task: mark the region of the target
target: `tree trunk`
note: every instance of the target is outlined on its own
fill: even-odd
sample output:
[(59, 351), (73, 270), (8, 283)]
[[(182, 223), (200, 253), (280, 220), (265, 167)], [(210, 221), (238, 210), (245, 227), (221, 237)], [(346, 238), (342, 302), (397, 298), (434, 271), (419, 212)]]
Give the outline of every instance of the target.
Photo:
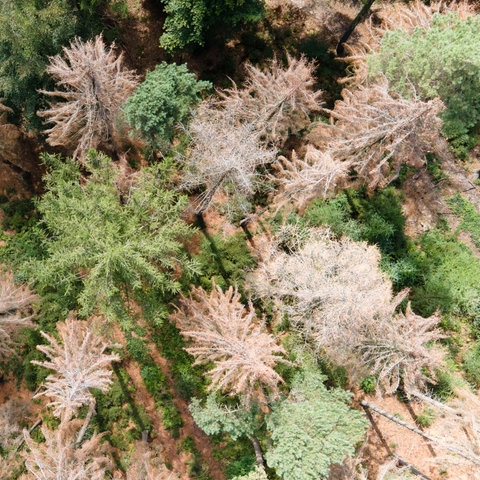
[(255, 453), (256, 458), (256, 462), (258, 466), (263, 468), (265, 467), (265, 463), (262, 449), (258, 439), (254, 436), (253, 435), (250, 439), (253, 445)]
[(472, 452), (442, 439), (430, 435), (387, 412), (381, 408), (364, 400), (360, 400), (362, 406), (372, 410), (386, 418), (406, 428), (438, 446), (439, 447), (449, 452), (464, 458), (475, 464), (480, 466), (480, 457)]
[(81, 429), (78, 434), (75, 443), (75, 448), (79, 448), (87, 429), (93, 416), (95, 412), (95, 403), (93, 402), (89, 404), (89, 409)]
[(362, 22), (367, 16), (375, 0), (366, 0), (366, 1), (362, 8), (358, 14), (346, 30), (340, 39), (338, 43), (336, 48), (336, 52), (337, 56), (344, 56), (345, 52), (344, 45), (348, 40), (354, 31), (358, 24)]

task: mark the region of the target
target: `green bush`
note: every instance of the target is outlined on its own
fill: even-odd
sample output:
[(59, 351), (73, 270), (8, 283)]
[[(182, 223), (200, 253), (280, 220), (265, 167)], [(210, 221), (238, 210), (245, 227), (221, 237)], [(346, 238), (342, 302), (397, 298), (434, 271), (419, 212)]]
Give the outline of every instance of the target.
[(415, 310), (424, 316), (431, 315), (438, 307), (444, 313), (452, 313), (464, 316), (474, 317), (480, 314), (480, 284), (478, 280), (480, 276), (480, 259), (476, 258), (467, 246), (459, 242), (454, 236), (439, 229), (435, 229), (425, 234), (422, 238), (420, 244), (421, 252), (417, 258), (422, 280), (412, 288), (412, 304)]
[(428, 427), (432, 425), (435, 419), (435, 411), (427, 406), (428, 407), (425, 407), (421, 413), (417, 415), (416, 420), (417, 424), (421, 426), (422, 427)]
[(163, 62), (147, 74), (144, 81), (126, 103), (124, 108), (129, 124), (139, 130), (152, 147), (162, 149), (169, 146), (178, 123), (185, 123), (189, 117), (191, 109), (200, 101), (201, 92), (211, 88), (211, 83), (203, 81), (197, 81), (194, 74), (189, 72), (186, 65), (169, 64)]
[(199, 264), (199, 268), (202, 273), (198, 280), (202, 287), (207, 289), (211, 289), (211, 279), (214, 278), (216, 283), (223, 288), (231, 284), (242, 286), (247, 272), (255, 267), (256, 262), (250, 251), (246, 242), (246, 236), (242, 233), (238, 233), (225, 239), (220, 235), (216, 235), (205, 237), (201, 244), (201, 253), (194, 258)]
[(480, 120), (480, 98), (478, 94), (480, 83), (480, 52), (477, 47), (480, 41), (480, 18), (475, 14), (463, 20), (456, 14), (439, 15), (435, 13), (431, 28), (427, 29), (418, 27), (410, 34), (401, 30), (385, 32), (379, 52), (369, 58), (369, 71), (372, 76), (382, 73), (386, 75), (393, 89), (404, 96), (409, 97), (414, 93), (425, 100), (440, 96), (446, 107), (441, 115), (443, 122), (443, 133), (451, 142), (454, 149), (459, 156), (464, 156), (476, 143), (475, 130)]
[(480, 248), (480, 215), (475, 206), (463, 198), (462, 198), (460, 194), (457, 194), (447, 200), (447, 203), (454, 214), (458, 215), (461, 219), (461, 222), (457, 230), (462, 230), (466, 232), (470, 235), (471, 239), (477, 248)]
[(144, 365), (141, 369), (141, 375), (146, 387), (147, 391), (155, 397), (161, 394), (165, 387), (165, 376), (162, 371), (160, 367), (156, 365)]
[(259, 21), (264, 13), (263, 1), (259, 0), (159, 0), (165, 5), (164, 9), (167, 16), (164, 25), (164, 32), (159, 42), (163, 48), (170, 52), (192, 46), (204, 45), (209, 35), (213, 32), (227, 35), (231, 33), (232, 29), (245, 23)]
[(466, 373), (467, 379), (478, 387), (480, 386), (480, 345), (476, 345), (464, 353), (463, 360), (463, 367)]

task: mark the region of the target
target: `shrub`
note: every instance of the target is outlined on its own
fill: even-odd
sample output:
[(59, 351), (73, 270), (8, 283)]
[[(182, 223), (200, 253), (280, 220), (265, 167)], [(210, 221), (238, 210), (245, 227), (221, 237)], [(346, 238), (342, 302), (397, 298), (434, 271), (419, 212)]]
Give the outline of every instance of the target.
[(215, 31), (226, 33), (227, 30), (247, 22), (256, 22), (262, 18), (264, 11), (263, 2), (259, 0), (161, 0), (165, 5), (164, 9), (167, 15), (164, 26), (164, 32), (160, 40), (161, 46), (166, 50), (171, 52), (191, 46), (204, 44), (208, 35)]
[(126, 103), (124, 109), (130, 125), (136, 128), (153, 148), (162, 148), (168, 146), (173, 136), (177, 124), (186, 122), (193, 106), (200, 101), (200, 93), (212, 87), (209, 82), (197, 81), (194, 74), (188, 71), (187, 65), (168, 64), (164, 61), (152, 71), (148, 73), (144, 81)]

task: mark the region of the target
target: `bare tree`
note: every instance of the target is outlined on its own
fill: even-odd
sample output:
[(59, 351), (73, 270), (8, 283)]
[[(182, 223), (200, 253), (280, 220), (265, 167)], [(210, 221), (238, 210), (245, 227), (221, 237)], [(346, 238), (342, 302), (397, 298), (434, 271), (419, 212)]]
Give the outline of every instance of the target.
[(395, 393), (403, 380), (403, 388), (407, 394), (419, 389), (425, 389), (428, 383), (435, 379), (435, 370), (442, 366), (445, 352), (435, 347), (427, 346), (444, 337), (437, 327), (441, 319), (439, 315), (435, 314), (427, 318), (423, 318), (413, 312), (409, 302), (404, 313), (400, 311), (391, 318), (369, 324), (360, 345), (357, 348), (363, 364), (368, 365), (372, 373), (378, 376), (378, 381), (386, 393)]
[(311, 138), (317, 144), (327, 150), (336, 162), (346, 163), (346, 167), (353, 169), (360, 182), (367, 185), (369, 189), (381, 188), (397, 178), (402, 164), (418, 167), (424, 164), (426, 153), (434, 151), (440, 140), (441, 122), (437, 115), (443, 108), (442, 102), (437, 99), (426, 102), (415, 99), (409, 100), (389, 93), (388, 82), (384, 79), (371, 87), (360, 87), (355, 90), (344, 89), (342, 93), (343, 99), (336, 102), (334, 109), (329, 111), (331, 118), (331, 125), (319, 126)]
[(43, 91), (44, 95), (58, 99), (50, 102), (50, 108), (37, 114), (46, 119), (46, 124), (55, 124), (47, 131), (49, 144), (56, 146), (62, 146), (73, 149), (75, 157), (83, 158), (89, 149), (112, 144), (115, 150), (116, 120), (121, 107), (137, 85), (137, 79), (133, 72), (123, 69), (123, 54), (117, 56), (112, 47), (105, 46), (102, 36), (98, 36), (93, 40), (83, 42), (78, 38), (74, 39), (69, 47), (64, 47), (64, 57), (58, 55), (51, 58), (47, 71), (62, 89), (53, 91)]
[(416, 315), (408, 307), (406, 314), (394, 313), (397, 307), (407, 294), (406, 290), (393, 297), (391, 282), (379, 268), (380, 254), (377, 247), (345, 238), (337, 241), (326, 231), (312, 231), (312, 237), (297, 251), (287, 253), (273, 249), (252, 278), (253, 286), (259, 296), (274, 299), (280, 311), (288, 315), (294, 325), (336, 364), (346, 366), (354, 380), (368, 373), (378, 374), (383, 390), (389, 393), (395, 390), (402, 379), (406, 389), (423, 386), (425, 381), (423, 369), (433, 375), (433, 368), (441, 364), (442, 354), (434, 348), (426, 348), (429, 342), (441, 337), (435, 329), (439, 319), (436, 315), (426, 320)]
[(112, 383), (111, 362), (120, 360), (118, 355), (104, 353), (110, 345), (94, 331), (94, 327), (87, 322), (70, 318), (57, 324), (57, 329), (61, 342), (52, 336), (41, 331), (41, 335), (48, 341), (50, 345), (40, 345), (36, 347), (48, 357), (49, 361), (31, 361), (33, 363), (55, 371), (46, 378), (44, 390), (35, 396), (45, 395), (53, 399), (50, 403), (54, 408), (54, 414), (64, 419), (68, 419), (75, 415), (80, 406), (94, 404), (95, 400), (90, 391), (91, 388), (97, 388), (106, 393)]
[(14, 354), (15, 338), (15, 334), (22, 328), (27, 327), (32, 325), (31, 320), (32, 316), (26, 313), (27, 308), (31, 305), (35, 298), (25, 285), (17, 286), (15, 285), (11, 274), (4, 273), (0, 279), (0, 361), (8, 356)]
[(220, 101), (209, 99), (200, 105), (188, 129), (188, 133), (192, 141), (192, 147), (184, 160), (186, 171), (183, 180), (183, 188), (194, 189), (202, 186), (207, 188), (197, 201), (197, 213), (203, 212), (209, 205), (217, 191), (243, 195), (252, 195), (257, 187), (259, 175), (257, 169), (275, 160), (276, 152), (275, 144), (283, 144), (291, 132), (297, 132), (310, 123), (309, 113), (320, 110), (321, 91), (313, 91), (314, 80), (312, 73), (314, 67), (303, 58), (299, 59), (288, 57), (288, 67), (283, 69), (277, 60), (273, 60), (268, 69), (263, 71), (250, 64), (246, 65), (247, 77), (244, 87), (239, 89), (235, 83), (232, 88), (219, 92)]
[(199, 107), (195, 116), (190, 124), (188, 132), (192, 140), (192, 146), (184, 161), (186, 169), (183, 181), (183, 188), (192, 189), (204, 186), (205, 190), (198, 200), (196, 208), (197, 213), (201, 213), (208, 207), (216, 192), (220, 190), (225, 191), (229, 189), (235, 193), (250, 195), (255, 192), (258, 179), (257, 167), (265, 165), (275, 160), (276, 150), (259, 142), (259, 133), (252, 124), (239, 122), (235, 112), (218, 108), (211, 102), (205, 101)]
[(126, 473), (126, 480), (178, 480), (178, 476), (174, 473), (168, 470), (162, 460), (159, 453), (152, 450), (147, 442), (142, 441), (135, 449), (135, 453)]
[(291, 160), (281, 156), (274, 165), (276, 172), (272, 179), (280, 188), (275, 200), (280, 206), (288, 202), (293, 202), (302, 209), (309, 200), (320, 197), (325, 197), (345, 184), (347, 180), (349, 166), (348, 162), (339, 162), (334, 159), (329, 151), (323, 152), (308, 144), (303, 160), (293, 150)]
[(313, 75), (314, 64), (309, 62), (303, 57), (299, 59), (287, 56), (288, 65), (284, 69), (277, 59), (272, 60), (268, 68), (262, 70), (250, 64), (245, 65), (247, 76), (245, 83), (240, 90), (235, 83), (232, 88), (219, 92), (221, 99), (220, 104), (226, 111), (233, 112), (243, 122), (253, 124), (262, 137), (267, 141), (283, 144), (291, 133), (296, 133), (310, 124), (309, 114), (320, 110), (322, 92), (313, 90), (315, 82)]
[(205, 292), (202, 288), (192, 287), (190, 298), (181, 298), (181, 308), (175, 316), (175, 320), (184, 336), (192, 339), (193, 345), (186, 350), (196, 357), (196, 364), (205, 364), (214, 363), (214, 368), (207, 373), (212, 381), (211, 390), (221, 390), (232, 395), (241, 395), (247, 404), (253, 396), (263, 401), (267, 390), (273, 394), (278, 393), (278, 384), (284, 381), (274, 369), (277, 363), (289, 363), (280, 356), (286, 353), (284, 348), (278, 344), (274, 336), (264, 331), (263, 321), (258, 320), (253, 306), (250, 302), (247, 309), (240, 301), (240, 295), (236, 288), (230, 287), (225, 293), (214, 284), (211, 293)]
[(42, 433), (45, 438), (45, 443), (36, 443), (31, 437), (28, 431), (24, 430), (24, 436), (28, 451), (23, 452), (26, 468), (30, 478), (38, 480), (57, 480), (61, 479), (70, 480), (104, 480), (107, 470), (111, 465), (111, 461), (103, 452), (101, 441), (102, 436), (95, 434), (88, 440), (84, 442), (80, 448), (74, 448), (76, 433), (80, 422), (76, 421), (61, 422), (57, 430), (51, 430), (42, 425)]
[(437, 115), (444, 108), (442, 103), (438, 98), (424, 103), (417, 99), (409, 100), (391, 94), (388, 89), (388, 82), (384, 79), (371, 87), (360, 86), (355, 90), (343, 89), (343, 100), (337, 101), (333, 110), (326, 110), (330, 115), (330, 124), (320, 124), (310, 135), (310, 139), (320, 150), (309, 146), (303, 161), (293, 154), (291, 162), (283, 157), (277, 165), (277, 174), (274, 179), (281, 188), (277, 199), (281, 204), (293, 199), (300, 207), (311, 199), (334, 192), (336, 187), (347, 183), (365, 185), (371, 190), (384, 187), (397, 178), (403, 164), (416, 167), (422, 166), (425, 161), (425, 154), (432, 151), (440, 151), (443, 144), (441, 137), (441, 122)]

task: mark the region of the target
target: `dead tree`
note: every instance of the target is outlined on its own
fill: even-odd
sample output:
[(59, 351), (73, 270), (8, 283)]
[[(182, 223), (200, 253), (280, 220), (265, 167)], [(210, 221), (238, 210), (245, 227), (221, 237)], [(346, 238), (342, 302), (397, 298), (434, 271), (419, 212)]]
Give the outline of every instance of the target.
[(133, 72), (124, 69), (122, 53), (118, 57), (112, 47), (105, 46), (102, 36), (98, 36), (93, 40), (83, 41), (78, 38), (74, 39), (69, 47), (63, 49), (64, 57), (58, 55), (51, 58), (47, 71), (61, 89), (52, 91), (42, 91), (46, 96), (55, 98), (48, 109), (37, 113), (45, 119), (47, 124), (54, 124), (46, 131), (49, 143), (54, 146), (62, 146), (72, 150), (75, 157), (83, 159), (89, 149), (110, 146), (115, 150), (117, 130), (116, 122), (122, 106), (137, 85), (137, 78)]
[(285, 142), (290, 134), (296, 133), (310, 124), (309, 114), (320, 110), (322, 93), (313, 89), (315, 82), (313, 75), (314, 64), (310, 63), (303, 57), (298, 59), (288, 56), (287, 68), (283, 68), (277, 59), (273, 60), (267, 68), (262, 70), (250, 64), (246, 64), (246, 80), (240, 89), (235, 83), (232, 88), (219, 92), (221, 98), (220, 105), (226, 110), (233, 113), (243, 123), (251, 123), (265, 141), (281, 144)]
[(102, 436), (95, 434), (78, 448), (73, 448), (79, 421), (62, 422), (56, 430), (52, 430), (42, 425), (42, 433), (45, 438), (45, 443), (36, 443), (31, 437), (28, 431), (24, 430), (24, 434), (27, 450), (22, 453), (25, 460), (25, 466), (31, 477), (37, 480), (53, 480), (64, 479), (87, 480), (104, 480), (108, 469), (112, 467), (112, 462), (104, 453), (101, 442)]
[(17, 286), (15, 285), (11, 274), (4, 273), (0, 279), (0, 360), (5, 359), (9, 356), (15, 354), (15, 335), (23, 328), (32, 326), (32, 315), (28, 312), (28, 308), (35, 299), (35, 297), (28, 289), (25, 285)]
[(103, 392), (107, 392), (112, 383), (112, 377), (111, 363), (119, 360), (119, 355), (104, 353), (110, 345), (94, 331), (94, 327), (86, 321), (81, 321), (70, 318), (57, 324), (57, 330), (61, 343), (51, 335), (41, 332), (42, 336), (48, 341), (49, 345), (38, 345), (37, 348), (48, 357), (48, 361), (31, 361), (35, 364), (54, 371), (45, 379), (44, 390), (34, 397), (44, 395), (52, 398), (49, 404), (54, 407), (54, 414), (63, 419), (67, 420), (77, 413), (79, 407), (83, 405), (90, 405), (96, 401), (89, 389), (96, 388)]
[(280, 188), (274, 200), (280, 207), (289, 201), (295, 204), (302, 210), (309, 200), (320, 197), (326, 197), (347, 183), (349, 162), (337, 162), (328, 151), (323, 152), (308, 144), (303, 159), (298, 156), (294, 150), (290, 159), (281, 156), (274, 165), (276, 173), (270, 177)]
[(201, 213), (206, 210), (216, 193), (220, 191), (244, 195), (252, 195), (257, 188), (258, 176), (257, 168), (274, 161), (276, 154), (276, 149), (260, 143), (258, 131), (253, 124), (239, 122), (233, 111), (220, 109), (208, 101), (201, 104), (189, 126), (188, 133), (192, 141), (192, 147), (183, 161), (185, 169), (182, 186), (186, 189), (206, 188), (200, 196), (195, 207), (196, 213)]
[(240, 301), (238, 290), (231, 287), (224, 293), (215, 283), (210, 294), (201, 288), (193, 287), (189, 298), (181, 298), (181, 308), (174, 318), (184, 336), (192, 340), (192, 345), (186, 349), (196, 358), (196, 364), (209, 364), (213, 361), (214, 367), (206, 373), (212, 379), (211, 390), (221, 390), (231, 395), (241, 395), (247, 404), (252, 397), (263, 401), (266, 393), (277, 394), (279, 384), (283, 382), (282, 377), (273, 369), (277, 363), (289, 363), (281, 357), (286, 353), (284, 348), (278, 344), (274, 336), (264, 331), (263, 321), (258, 319), (251, 303), (246, 308)]
[(416, 315), (408, 307), (405, 314), (396, 312), (397, 307), (407, 294), (407, 290), (393, 296), (391, 282), (380, 268), (380, 254), (377, 247), (345, 238), (336, 241), (328, 232), (316, 230), (300, 249), (289, 253), (274, 248), (254, 274), (251, 282), (258, 296), (273, 299), (280, 313), (286, 314), (295, 327), (335, 364), (345, 366), (353, 381), (367, 374), (378, 375), (381, 389), (388, 394), (396, 391), (402, 379), (406, 389), (423, 387), (428, 376), (423, 373), (428, 372), (432, 381), (435, 367), (442, 364), (443, 353), (435, 348), (427, 348), (428, 343), (440, 337), (436, 327), (440, 319), (436, 316), (425, 319)]

